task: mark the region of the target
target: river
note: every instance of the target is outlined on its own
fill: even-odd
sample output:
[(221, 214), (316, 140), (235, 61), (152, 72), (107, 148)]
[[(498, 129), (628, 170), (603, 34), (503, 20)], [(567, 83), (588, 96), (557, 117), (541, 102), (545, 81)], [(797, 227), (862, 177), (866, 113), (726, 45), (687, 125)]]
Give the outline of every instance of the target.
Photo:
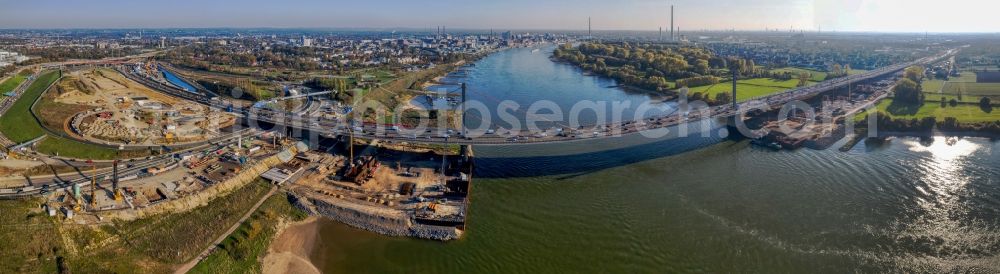
[[(1000, 143), (984, 139), (891, 139), (886, 142), (863, 142), (846, 153), (834, 149), (775, 152), (719, 137), (720, 129), (713, 125), (706, 136), (676, 137), (676, 133), (652, 140), (637, 135), (614, 139), (548, 145), (476, 147), (477, 163), (467, 235), (461, 240), (447, 243), (381, 236), (328, 221), (321, 222), (317, 246), (310, 258), (327, 273), (392, 272), (422, 273), (517, 272), (543, 273), (562, 272), (614, 272), (639, 273), (690, 272), (728, 273), (739, 272), (893, 272), (1000, 271), (1000, 153)], [(485, 58), (467, 73), (471, 87), (488, 96), (526, 102), (540, 97), (557, 98), (520, 88), (566, 76), (559, 71), (576, 72), (576, 79), (564, 79), (557, 82), (594, 87), (592, 95), (641, 100), (650, 97), (609, 88), (608, 82), (581, 74), (529, 51), (511, 50)], [(484, 80), (490, 70), (516, 82)], [(541, 75), (546, 70), (559, 76)], [(503, 70), (487, 69), (503, 65)]]
[[(478, 128), (481, 120), (493, 121), (493, 128), (511, 128), (510, 120), (516, 120), (524, 128), (526, 120), (537, 120), (540, 128), (571, 126), (570, 116), (577, 117), (579, 125), (593, 126), (601, 115), (605, 122), (612, 121), (632, 120), (635, 116), (646, 117), (671, 113), (675, 108), (674, 102), (664, 102), (664, 98), (657, 93), (622, 90), (614, 80), (603, 77), (584, 75), (581, 70), (572, 65), (553, 62), (549, 57), (556, 46), (548, 45), (539, 50), (531, 48), (513, 48), (490, 55), (476, 62), (474, 66), (450, 74), (441, 81), (447, 83), (467, 83), (467, 100), (481, 103), (489, 109), (488, 113), (470, 107), (468, 123), (469, 128)], [(460, 90), (456, 85), (435, 85), (428, 90), (456, 92)], [(562, 119), (551, 119), (545, 115), (555, 113), (545, 107), (547, 102), (562, 112)], [(513, 109), (503, 111), (511, 115), (512, 119), (503, 120), (498, 111), (502, 106)], [(579, 115), (571, 113), (581, 100), (594, 105), (579, 104)], [(536, 112), (529, 110), (532, 105), (540, 106), (540, 110)], [(613, 109), (613, 103), (620, 104), (620, 112)], [(642, 103), (649, 103), (649, 109), (640, 109)]]

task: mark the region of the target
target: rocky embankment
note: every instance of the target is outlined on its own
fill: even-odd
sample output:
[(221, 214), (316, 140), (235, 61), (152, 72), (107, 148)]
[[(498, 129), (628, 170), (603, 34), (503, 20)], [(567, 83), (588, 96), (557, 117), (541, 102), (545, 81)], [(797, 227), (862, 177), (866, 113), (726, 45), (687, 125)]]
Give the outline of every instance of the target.
[(455, 240), (461, 236), (461, 231), (453, 227), (424, 225), (413, 223), (408, 215), (401, 211), (387, 208), (371, 206), (335, 198), (325, 199), (310, 198), (297, 195), (293, 195), (293, 205), (315, 216), (322, 216), (348, 225), (352, 227), (390, 236), (401, 237), (411, 237), (443, 241)]

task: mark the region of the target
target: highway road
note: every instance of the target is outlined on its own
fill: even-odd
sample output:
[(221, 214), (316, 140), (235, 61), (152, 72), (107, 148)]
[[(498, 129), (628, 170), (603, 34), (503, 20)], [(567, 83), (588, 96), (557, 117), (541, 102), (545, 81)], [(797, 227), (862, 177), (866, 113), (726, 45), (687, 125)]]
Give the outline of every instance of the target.
[[(204, 145), (161, 155), (148, 157), (144, 159), (123, 160), (119, 162), (119, 178), (142, 175), (148, 168), (169, 165), (178, 161), (173, 155), (194, 151), (213, 150), (238, 143), (238, 139), (255, 134), (253, 130), (244, 130), (221, 138)], [(89, 165), (76, 166), (81, 172), (67, 175), (48, 175), (31, 177), (32, 185), (12, 188), (0, 188), (0, 199), (21, 197), (41, 194), (45, 190), (51, 190), (68, 187), (78, 183), (83, 187), (90, 185), (93, 177)], [(96, 177), (100, 180), (110, 179), (114, 172), (110, 167), (98, 171)]]

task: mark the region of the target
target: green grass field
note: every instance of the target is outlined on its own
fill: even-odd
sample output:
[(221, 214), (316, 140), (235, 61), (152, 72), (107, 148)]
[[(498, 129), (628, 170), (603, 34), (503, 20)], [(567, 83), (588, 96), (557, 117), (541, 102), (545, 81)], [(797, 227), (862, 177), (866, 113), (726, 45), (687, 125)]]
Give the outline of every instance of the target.
[(0, 116), (0, 130), (7, 138), (16, 143), (22, 143), (36, 138), (41, 136), (46, 133), (41, 126), (34, 118), (31, 114), (31, 106), (36, 99), (45, 91), (47, 87), (61, 77), (59, 71), (52, 71), (42, 75), (27, 88), (25, 92), (3, 116)]
[[(755, 79), (737, 80), (737, 101), (741, 102), (749, 100), (756, 97), (764, 96), (784, 91), (795, 88), (798, 84), (798, 80), (778, 80), (766, 78), (753, 78)], [(706, 94), (709, 98), (713, 98), (720, 93), (730, 93), (732, 89), (731, 82), (723, 82), (718, 84), (709, 86), (703, 86), (690, 89), (689, 93), (701, 92)], [(816, 83), (810, 82), (811, 85)]]
[(926, 103), (921, 107), (901, 105), (894, 105), (892, 99), (887, 99), (880, 102), (877, 107), (881, 111), (888, 113), (894, 118), (917, 119), (921, 119), (927, 117), (935, 117), (938, 121), (942, 121), (947, 117), (954, 117), (960, 122), (967, 123), (1000, 121), (1000, 108), (993, 110), (988, 113), (982, 110), (978, 105), (972, 104), (961, 104), (953, 107), (949, 106), (942, 108), (939, 103)]
[(12, 91), (19, 85), (26, 80), (27, 76), (19, 73), (12, 76), (8, 79), (0, 83), (0, 97), (4, 97), (6, 93)]
[(300, 221), (307, 217), (306, 213), (294, 207), (285, 195), (274, 195), (267, 200), (255, 213), (221, 244), (222, 248), (216, 249), (207, 257), (191, 270), (191, 273), (258, 273), (262, 271), (260, 262), (266, 254), (268, 248), (278, 232), (276, 225), (283, 219), (289, 222)]
[(3, 228), (3, 233), (0, 233), (0, 266), (5, 272), (16, 273), (58, 273), (57, 257), (67, 256), (61, 247), (60, 240), (57, 230), (58, 222), (48, 217), (40, 209), (41, 199), (22, 199), (20, 200), (6, 200), (0, 201), (0, 224)]
[(114, 149), (81, 142), (74, 140), (52, 135), (48, 135), (50, 136), (38, 143), (36, 147), (37, 151), (43, 154), (80, 159), (85, 159), (106, 160), (115, 159), (119, 156), (118, 151)]
[[(959, 96), (952, 94), (948, 94), (926, 93), (925, 102), (938, 102), (942, 101), (943, 96), (945, 102), (950, 102), (950, 100), (955, 99), (957, 102), (978, 104), (982, 97), (983, 96), (962, 96), (960, 99)], [(1000, 102), (1000, 97), (990, 97), (994, 105)]]
[(942, 92), (942, 90), (946, 82), (947, 81), (941, 80), (924, 80), (922, 83), (922, 91), (925, 93), (938, 93)]
[(976, 74), (972, 71), (961, 71), (959, 77), (953, 77), (949, 78), (949, 81), (954, 82), (968, 82), (972, 83), (977, 82), (977, 78)]
[(869, 71), (870, 70), (854, 69), (850, 69), (848, 72), (849, 75), (854, 75), (864, 73)]
[[(953, 77), (946, 81), (936, 79), (923, 81), (922, 88), (928, 102), (940, 102), (943, 96), (947, 102), (954, 98), (957, 102), (971, 103), (978, 103), (981, 98), (985, 96), (990, 97), (994, 100), (1000, 99), (1000, 83), (976, 83), (976, 77), (975, 73), (969, 71), (965, 71), (958, 77)], [(959, 98), (958, 94), (961, 94), (961, 98)]]
[(741, 84), (761, 86), (769, 87), (788, 88), (794, 88), (798, 86), (799, 80), (795, 79), (791, 80), (779, 80), (764, 78), (753, 78), (755, 79), (737, 80), (738, 85)]
[(944, 93), (955, 94), (961, 93), (966, 96), (995, 96), (1000, 95), (1000, 83), (985, 83), (963, 82), (957, 82), (949, 81), (943, 86)]
[(810, 78), (809, 81), (818, 82), (824, 81), (828, 74), (825, 72), (807, 69), (792, 67), (785, 67), (787, 68), (774, 69), (773, 72), (778, 72), (780, 73), (785, 72), (789, 72), (793, 74), (796, 74), (804, 72), (810, 74)]

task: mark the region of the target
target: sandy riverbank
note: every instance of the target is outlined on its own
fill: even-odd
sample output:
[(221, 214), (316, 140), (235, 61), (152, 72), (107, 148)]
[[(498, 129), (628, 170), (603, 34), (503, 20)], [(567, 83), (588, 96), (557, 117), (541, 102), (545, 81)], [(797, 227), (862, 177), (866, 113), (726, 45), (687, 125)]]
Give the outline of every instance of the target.
[(263, 258), (262, 267), (263, 273), (267, 274), (300, 273), (321, 273), (321, 271), (313, 265), (309, 258), (309, 256), (315, 246), (318, 234), (318, 217), (310, 217), (305, 220), (289, 225), (280, 230), (269, 247), (267, 255)]
[(433, 80), (422, 83), (421, 88), (421, 90), (426, 90), (430, 87), (435, 85), (439, 85), (441, 84), (441, 80), (445, 77), (443, 76), (438, 76), (433, 78), (431, 79)]

